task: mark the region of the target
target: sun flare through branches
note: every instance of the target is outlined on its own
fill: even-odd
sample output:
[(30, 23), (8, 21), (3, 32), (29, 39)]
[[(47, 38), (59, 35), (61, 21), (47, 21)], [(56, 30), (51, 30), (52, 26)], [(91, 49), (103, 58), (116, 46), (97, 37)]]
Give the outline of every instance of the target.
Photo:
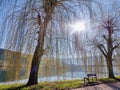
[(84, 32), (86, 29), (86, 25), (85, 21), (77, 21), (73, 23), (71, 23), (68, 25), (70, 29), (70, 32), (71, 34)]

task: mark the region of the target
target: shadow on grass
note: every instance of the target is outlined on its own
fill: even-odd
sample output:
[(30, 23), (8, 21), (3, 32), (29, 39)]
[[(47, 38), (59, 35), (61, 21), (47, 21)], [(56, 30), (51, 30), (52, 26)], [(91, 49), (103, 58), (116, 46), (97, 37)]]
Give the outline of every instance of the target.
[(115, 80), (120, 82), (120, 79), (115, 77), (114, 80), (115, 78)]
[(25, 87), (28, 87), (25, 85), (21, 85), (23, 86), (13, 87), (12, 87), (7, 90), (20, 90)]

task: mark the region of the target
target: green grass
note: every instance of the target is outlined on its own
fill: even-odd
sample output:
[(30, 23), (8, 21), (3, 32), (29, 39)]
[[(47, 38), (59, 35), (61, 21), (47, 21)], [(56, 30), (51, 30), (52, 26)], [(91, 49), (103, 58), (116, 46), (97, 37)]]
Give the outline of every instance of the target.
[[(40, 83), (37, 85), (32, 86), (28, 87), (23, 87), (20, 89), (21, 88), (17, 88), (23, 86), (23, 84), (19, 84), (7, 85), (2, 85), (1, 83), (0, 87), (0, 90), (8, 90), (12, 89), (17, 90), (56, 90), (54, 89), (61, 90), (65, 90), (66, 89), (67, 90), (68, 89), (82, 87), (84, 84), (83, 80), (68, 80), (66, 81), (62, 80), (64, 81), (52, 82), (44, 82)], [(116, 80), (115, 79), (105, 78), (101, 78), (103, 79), (98, 79), (100, 82), (105, 83), (112, 82), (116, 82)]]
[(0, 90), (6, 90), (12, 88), (14, 88), (20, 86), (20, 84), (15, 84), (11, 85), (7, 84), (6, 85), (2, 84), (0, 86)]
[(0, 85), (0, 90), (9, 90), (7, 89), (11, 90), (9, 89), (22, 90), (56, 90), (54, 89), (63, 90), (73, 88), (77, 88), (82, 86), (83, 85), (83, 81), (81, 80), (68, 80), (66, 81), (51, 82), (44, 82), (40, 83), (37, 85), (32, 86), (28, 87), (24, 87), (20, 89), (21, 88), (17, 88), (22, 86), (22, 84), (18, 84), (8, 85)]
[(103, 83), (108, 83), (111, 82), (109, 83), (117, 82), (117, 80), (112, 78), (102, 78), (97, 80)]

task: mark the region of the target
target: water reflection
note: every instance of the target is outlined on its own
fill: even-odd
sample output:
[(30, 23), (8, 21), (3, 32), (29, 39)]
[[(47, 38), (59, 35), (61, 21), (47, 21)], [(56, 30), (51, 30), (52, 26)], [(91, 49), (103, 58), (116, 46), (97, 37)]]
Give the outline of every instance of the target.
[[(101, 56), (88, 56), (90, 57), (74, 58), (60, 58), (46, 57), (42, 58), (42, 60), (40, 64), (39, 73), (39, 82), (50, 81), (67, 80), (76, 79), (85, 77), (87, 73), (96, 73), (98, 77), (107, 77), (107, 68), (106, 63), (103, 57)], [(26, 83), (29, 76), (29, 73), (31, 66), (32, 55), (27, 54), (23, 54), (19, 52), (15, 52), (7, 50), (0, 50), (0, 83)], [(114, 71), (115, 75), (120, 75), (119, 68), (120, 70), (120, 65), (117, 61), (117, 63), (113, 63), (114, 65)]]
[(5, 82), (6, 80), (7, 71), (5, 69), (1, 68), (0, 69), (0, 82)]
[[(27, 70), (26, 68), (28, 67), (23, 67), (19, 68), (20, 70), (19, 69), (19, 74), (17, 74), (18, 76), (20, 73), (19, 80), (17, 75), (16, 77), (16, 72), (17, 68), (16, 70), (17, 67), (1, 67), (0, 70), (0, 81), (1, 85), (2, 83), (6, 84), (5, 83), (7, 84), (20, 83), (26, 83), (27, 81), (27, 77), (28, 79), (26, 72), (27, 74)], [(43, 82), (47, 81), (51, 81), (66, 80), (77, 79), (84, 78), (86, 76), (86, 72), (84, 72), (84, 70), (77, 71), (79, 70), (76, 71), (74, 68), (74, 71), (70, 72), (71, 71), (66, 71), (66, 72), (59, 74), (61, 75), (53, 74), (55, 75), (50, 74), (46, 76), (45, 73), (41, 72), (43, 74), (39, 74), (39, 78), (38, 81)], [(98, 74), (98, 75), (103, 77), (106, 77), (107, 75), (107, 73), (100, 73), (102, 75), (99, 75), (99, 73)], [(117, 67), (115, 70), (115, 74), (118, 75), (120, 74), (118, 73), (117, 72)], [(92, 72), (87, 72), (90, 73)]]

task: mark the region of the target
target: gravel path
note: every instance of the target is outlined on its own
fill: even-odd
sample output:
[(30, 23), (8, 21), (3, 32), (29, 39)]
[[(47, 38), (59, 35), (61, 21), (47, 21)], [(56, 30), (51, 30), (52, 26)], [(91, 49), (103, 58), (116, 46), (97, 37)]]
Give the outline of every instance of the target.
[(73, 90), (120, 90), (120, 82), (115, 82), (117, 83), (100, 83), (102, 84), (92, 86), (88, 86), (76, 89), (70, 89)]

